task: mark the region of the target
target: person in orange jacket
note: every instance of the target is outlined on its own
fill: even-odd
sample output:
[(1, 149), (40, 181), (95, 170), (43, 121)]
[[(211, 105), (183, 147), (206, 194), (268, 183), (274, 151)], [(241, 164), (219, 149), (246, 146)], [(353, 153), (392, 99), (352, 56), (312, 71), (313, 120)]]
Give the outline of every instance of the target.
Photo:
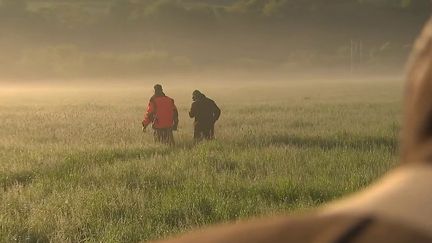
[(143, 128), (144, 133), (147, 127), (151, 124), (154, 131), (154, 138), (156, 142), (173, 145), (174, 144), (173, 131), (177, 131), (178, 121), (178, 112), (173, 99), (165, 95), (162, 87), (159, 83), (154, 86), (154, 94), (151, 98), (148, 105), (146, 113), (142, 122)]

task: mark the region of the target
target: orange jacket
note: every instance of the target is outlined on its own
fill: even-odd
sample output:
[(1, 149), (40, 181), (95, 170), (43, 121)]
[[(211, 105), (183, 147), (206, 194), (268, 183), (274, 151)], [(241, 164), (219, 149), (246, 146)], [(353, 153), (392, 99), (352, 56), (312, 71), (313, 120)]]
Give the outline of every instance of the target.
[(146, 127), (151, 123), (153, 123), (152, 127), (156, 129), (171, 128), (176, 128), (178, 123), (178, 112), (176, 107), (174, 103), (174, 100), (167, 96), (163, 95), (157, 96), (155, 95), (150, 99), (144, 119), (142, 122), (143, 126)]

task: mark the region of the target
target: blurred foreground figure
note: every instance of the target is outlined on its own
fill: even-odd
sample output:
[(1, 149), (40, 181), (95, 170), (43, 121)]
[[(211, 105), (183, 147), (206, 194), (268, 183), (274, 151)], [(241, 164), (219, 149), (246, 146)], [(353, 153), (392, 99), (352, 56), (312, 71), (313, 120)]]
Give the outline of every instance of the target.
[(177, 130), (178, 122), (178, 112), (173, 99), (169, 97), (164, 94), (163, 89), (161, 85), (158, 84), (154, 86), (154, 94), (151, 98), (148, 105), (147, 111), (144, 118), (142, 122), (144, 133), (147, 127), (151, 123), (154, 130), (154, 138), (156, 142), (160, 142), (166, 144), (174, 145), (173, 131)]
[(411, 62), (406, 93), (404, 127), (402, 141), (401, 166), (388, 174), (381, 181), (362, 192), (350, 198), (333, 203), (316, 210), (309, 215), (284, 217), (218, 227), (172, 240), (167, 242), (222, 242), (227, 243), (242, 242), (246, 243), (271, 242), (291, 242), (295, 243), (310, 242), (322, 243), (331, 242), (339, 243), (346, 242), (405, 242), (409, 243), (432, 242), (432, 19), (416, 44)]
[(195, 118), (194, 125), (194, 138), (196, 141), (200, 141), (204, 139), (210, 140), (214, 138), (214, 126), (216, 122), (220, 117), (221, 111), (214, 101), (208, 98), (198, 90), (195, 90), (192, 95), (193, 102), (189, 114), (191, 118)]

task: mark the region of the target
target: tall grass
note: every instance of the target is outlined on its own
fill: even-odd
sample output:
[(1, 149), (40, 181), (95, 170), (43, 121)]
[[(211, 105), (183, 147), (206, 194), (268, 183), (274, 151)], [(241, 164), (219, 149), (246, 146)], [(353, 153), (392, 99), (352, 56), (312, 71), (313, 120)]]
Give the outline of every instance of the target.
[(241, 86), (222, 87), (215, 85), (202, 88), (210, 97), (215, 99), (224, 111), (216, 129), (217, 140), (194, 145), (192, 138), (192, 123), (187, 117), (191, 87), (166, 87), (167, 94), (175, 98), (180, 111), (180, 131), (175, 134), (176, 147), (168, 147), (153, 143), (151, 134), (143, 134), (140, 129), (140, 121), (151, 91), (147, 89), (129, 89), (16, 91), (12, 93), (1, 93), (0, 105), (0, 242), (135, 242), (143, 240), (157, 239), (205, 225), (259, 216), (302, 211), (363, 188), (394, 166), (397, 158), (397, 140), (399, 128), (400, 100), (400, 83), (396, 81), (359, 81), (312, 81)]

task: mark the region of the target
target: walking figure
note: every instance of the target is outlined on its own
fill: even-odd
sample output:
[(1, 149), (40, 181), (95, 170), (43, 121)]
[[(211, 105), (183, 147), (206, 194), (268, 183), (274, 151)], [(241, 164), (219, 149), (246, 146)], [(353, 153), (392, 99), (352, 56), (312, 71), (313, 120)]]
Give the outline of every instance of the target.
[(144, 119), (142, 122), (144, 133), (146, 130), (147, 126), (151, 124), (154, 131), (154, 141), (162, 143), (172, 145), (174, 144), (173, 131), (177, 131), (178, 121), (178, 112), (173, 99), (165, 95), (165, 94), (161, 85), (159, 84), (154, 86), (154, 94), (150, 99)]
[(209, 140), (214, 139), (214, 126), (216, 122), (220, 117), (221, 111), (214, 101), (208, 98), (198, 90), (195, 90), (192, 95), (193, 102), (189, 114), (191, 118), (195, 118), (194, 125), (194, 138), (196, 141), (200, 141), (204, 139)]

